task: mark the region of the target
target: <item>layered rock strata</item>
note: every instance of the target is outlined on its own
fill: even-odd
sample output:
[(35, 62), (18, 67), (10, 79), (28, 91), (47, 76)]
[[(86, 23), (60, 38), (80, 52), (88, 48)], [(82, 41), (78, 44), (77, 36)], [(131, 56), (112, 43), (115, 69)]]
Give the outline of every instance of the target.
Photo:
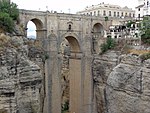
[(40, 94), (42, 83), (42, 76), (41, 72), (40, 67), (30, 60), (28, 58), (28, 50), (27, 45), (24, 45), (24, 41), (22, 37), (13, 36), (13, 37), (6, 36), (2, 34), (0, 35), (7, 40), (5, 42), (1, 40), (1, 45), (2, 43), (0, 50), (0, 112), (9, 113), (39, 113), (40, 111), (40, 103), (41, 105), (40, 98)]
[(97, 113), (149, 113), (150, 111), (150, 94), (149, 96), (150, 90), (149, 84), (150, 82), (150, 76), (149, 78), (150, 72), (150, 59), (144, 60), (144, 61), (137, 55), (127, 54), (129, 55), (121, 55), (115, 52), (110, 52), (100, 56), (99, 56), (94, 60), (93, 71), (94, 88), (95, 102), (95, 108)]

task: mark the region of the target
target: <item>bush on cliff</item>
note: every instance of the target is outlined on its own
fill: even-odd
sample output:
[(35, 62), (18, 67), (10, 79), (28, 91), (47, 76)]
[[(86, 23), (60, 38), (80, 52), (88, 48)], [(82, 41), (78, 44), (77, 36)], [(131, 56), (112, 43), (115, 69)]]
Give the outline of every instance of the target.
[(1, 27), (4, 31), (11, 32), (13, 31), (14, 25), (13, 19), (9, 16), (10, 15), (6, 13), (0, 12), (0, 29)]
[(143, 18), (143, 20), (141, 24), (141, 28), (140, 28), (142, 32), (141, 35), (141, 39), (144, 44), (146, 44), (150, 45), (150, 17), (147, 16)]
[(142, 54), (140, 57), (142, 61), (149, 59), (150, 59), (150, 52), (148, 53)]
[(114, 39), (113, 39), (110, 37), (108, 37), (105, 44), (104, 42), (101, 46), (101, 53), (103, 53), (110, 49), (114, 48), (116, 44)]
[(0, 3), (0, 28), (1, 28), (6, 32), (11, 32), (9, 33), (13, 32), (15, 26), (14, 21), (18, 19), (19, 15), (19, 9), (18, 9), (16, 4), (14, 3), (9, 3), (9, 2), (5, 0), (1, 0)]

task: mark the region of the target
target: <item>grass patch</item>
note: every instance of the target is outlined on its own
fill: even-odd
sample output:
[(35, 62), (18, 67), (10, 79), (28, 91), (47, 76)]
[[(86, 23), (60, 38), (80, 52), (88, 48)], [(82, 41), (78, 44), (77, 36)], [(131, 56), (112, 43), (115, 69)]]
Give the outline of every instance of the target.
[(143, 53), (140, 57), (142, 61), (142, 62), (148, 59), (150, 59), (150, 52), (144, 54)]

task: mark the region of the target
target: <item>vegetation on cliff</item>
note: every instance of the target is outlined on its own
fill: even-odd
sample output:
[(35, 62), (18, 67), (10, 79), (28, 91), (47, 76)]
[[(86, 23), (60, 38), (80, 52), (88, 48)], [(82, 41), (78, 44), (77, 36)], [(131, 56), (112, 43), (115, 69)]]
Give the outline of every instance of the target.
[(16, 4), (14, 3), (9, 3), (9, 2), (5, 0), (1, 0), (3, 1), (0, 1), (0, 27), (2, 30), (6, 32), (10, 32), (10, 33), (14, 31), (14, 27), (15, 27), (14, 21), (16, 21), (18, 19), (19, 15), (19, 9), (18, 9)]
[(150, 17), (144, 17), (143, 21), (142, 22), (141, 28), (142, 32), (141, 38), (142, 42), (146, 44), (150, 44)]
[(140, 57), (142, 61), (149, 59), (150, 59), (150, 52), (148, 53), (142, 54)]
[(103, 53), (110, 49), (114, 48), (116, 44), (115, 45), (115, 40), (110, 37), (108, 37), (106, 41), (106, 42), (101, 45), (101, 53)]

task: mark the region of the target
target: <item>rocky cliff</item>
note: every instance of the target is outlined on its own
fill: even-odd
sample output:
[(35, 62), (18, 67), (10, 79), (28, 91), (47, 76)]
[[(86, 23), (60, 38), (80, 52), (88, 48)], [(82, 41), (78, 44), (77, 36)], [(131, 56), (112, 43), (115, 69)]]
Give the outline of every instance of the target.
[(40, 67), (28, 58), (28, 47), (25, 43), (26, 39), (21, 36), (14, 36), (10, 37), (3, 34), (0, 34), (0, 113), (39, 113), (41, 108), (40, 95), (42, 83), (42, 76)]
[[(102, 55), (94, 56), (92, 71), (94, 90), (94, 107), (95, 109), (93, 113), (150, 113), (150, 59), (143, 59), (139, 56), (134, 54), (123, 55), (119, 52), (114, 51), (110, 51)], [(40, 45), (38, 41), (29, 41), (25, 38), (21, 36), (14, 36), (10, 37), (0, 33), (0, 113), (43, 113), (45, 97), (44, 80), (44, 60), (48, 57), (40, 48), (36, 47)], [(69, 66), (68, 57), (64, 55), (61, 76), (61, 81), (62, 93), (61, 91), (62, 99), (62, 109), (68, 112), (69, 90)]]
[(149, 78), (150, 72), (150, 59), (144, 60), (144, 61), (137, 55), (127, 54), (129, 55), (121, 55), (121, 57), (118, 53), (112, 52), (114, 53), (110, 52), (108, 53), (103, 55), (94, 60), (93, 73), (94, 71), (94, 83), (95, 93), (96, 111), (99, 113), (150, 113), (150, 84), (149, 86), (150, 80), (150, 76)]

